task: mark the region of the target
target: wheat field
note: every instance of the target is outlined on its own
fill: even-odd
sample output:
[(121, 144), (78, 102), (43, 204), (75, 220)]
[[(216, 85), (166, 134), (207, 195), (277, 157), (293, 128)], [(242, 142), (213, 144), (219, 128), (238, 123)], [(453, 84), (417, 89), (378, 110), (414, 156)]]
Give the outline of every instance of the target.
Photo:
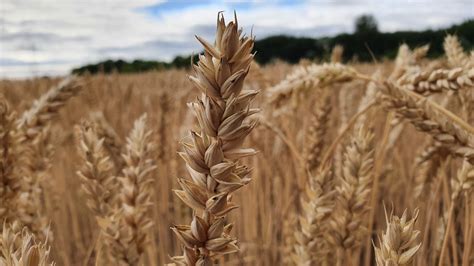
[(335, 46), (329, 62), (302, 60), (297, 66), (278, 61), (261, 67), (253, 61), (253, 35), (242, 33), (236, 20), (230, 22), (219, 16), (215, 41), (197, 38), (205, 50), (191, 70), (170, 70), (137, 74), (120, 74), (0, 81), (0, 218), (2, 222), (0, 242), (0, 265), (334, 265), (474, 265), (474, 53), (462, 50), (456, 35), (447, 35), (444, 44), (445, 56), (435, 60), (424, 58), (430, 46), (416, 47), (401, 45), (396, 60), (367, 63), (341, 63), (343, 47)]

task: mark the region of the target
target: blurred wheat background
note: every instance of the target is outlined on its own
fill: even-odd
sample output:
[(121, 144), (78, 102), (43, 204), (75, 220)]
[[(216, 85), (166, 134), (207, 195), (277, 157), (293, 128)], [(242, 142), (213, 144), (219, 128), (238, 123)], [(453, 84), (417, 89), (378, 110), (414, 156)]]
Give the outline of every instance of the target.
[[(249, 106), (262, 110), (250, 118), (257, 123), (242, 145), (259, 151), (256, 155), (238, 160), (251, 170), (251, 181), (225, 200), (239, 206), (224, 219), (234, 227), (231, 234), (238, 248), (237, 253), (216, 256), (209, 260), (193, 261), (197, 265), (373, 265), (474, 265), (474, 259), (474, 124), (474, 59), (472, 51), (464, 51), (456, 35), (447, 35), (444, 41), (444, 55), (436, 59), (425, 58), (430, 46), (411, 47), (401, 43), (395, 59), (369, 62), (343, 61), (344, 46), (335, 46), (329, 59), (304, 59), (293, 65), (277, 60), (264, 66), (252, 61), (242, 90), (259, 92)], [(190, 140), (190, 130), (202, 132), (193, 110), (186, 104), (195, 101), (203, 92), (187, 78), (197, 70), (171, 69), (132, 74), (117, 73), (74, 76), (69, 79), (43, 77), (33, 79), (0, 81), (0, 218), (3, 222), (0, 258), (0, 265), (48, 265), (53, 261), (58, 265), (159, 265), (173, 262), (171, 257), (182, 253), (183, 243), (170, 228), (180, 224), (195, 224), (197, 213), (172, 192), (180, 187), (179, 178), (190, 178), (185, 162), (178, 154)], [(115, 215), (133, 215), (123, 221), (134, 225), (122, 233), (120, 224), (114, 227)], [(194, 250), (199, 258), (209, 256), (204, 246)], [(189, 248), (186, 260), (174, 259), (174, 263), (190, 264)], [(212, 56), (212, 48), (205, 47), (207, 56)], [(128, 253), (123, 259), (114, 252)], [(190, 229), (196, 239), (197, 229)], [(134, 190), (123, 189), (134, 185)]]

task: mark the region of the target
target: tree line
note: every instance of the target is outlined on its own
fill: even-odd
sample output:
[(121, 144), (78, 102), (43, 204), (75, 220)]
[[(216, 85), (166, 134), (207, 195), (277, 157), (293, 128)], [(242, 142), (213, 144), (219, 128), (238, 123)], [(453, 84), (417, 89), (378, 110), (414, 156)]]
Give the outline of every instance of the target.
[[(369, 15), (364, 15), (356, 19), (354, 33), (344, 33), (332, 37), (312, 38), (281, 35), (268, 37), (255, 42), (255, 60), (262, 65), (269, 63), (277, 59), (292, 63), (296, 63), (304, 58), (312, 60), (322, 60), (328, 58), (333, 47), (338, 44), (344, 47), (343, 61), (353, 60), (364, 62), (386, 58), (391, 59), (395, 57), (400, 44), (405, 43), (411, 47), (415, 47), (430, 44), (430, 49), (427, 56), (433, 58), (443, 55), (443, 41), (446, 34), (456, 34), (464, 48), (469, 50), (474, 48), (474, 20), (468, 20), (460, 24), (446, 28), (435, 30), (413, 31), (400, 31), (389, 33), (379, 32), (375, 19)], [(109, 60), (72, 69), (72, 74), (92, 73), (109, 73), (113, 72), (128, 73), (143, 72), (153, 70), (160, 70), (172, 68), (188, 68), (191, 63), (191, 56), (177, 56), (170, 62), (166, 62), (147, 60), (135, 60), (130, 62), (122, 60)], [(197, 61), (197, 54), (192, 60)]]

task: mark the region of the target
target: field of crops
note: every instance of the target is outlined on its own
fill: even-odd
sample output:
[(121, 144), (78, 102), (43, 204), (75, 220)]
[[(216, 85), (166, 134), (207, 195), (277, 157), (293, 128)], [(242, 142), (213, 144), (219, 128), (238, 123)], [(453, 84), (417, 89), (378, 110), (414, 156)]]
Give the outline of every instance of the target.
[(330, 62), (302, 61), (294, 66), (279, 61), (262, 67), (253, 61), (253, 37), (248, 29), (239, 30), (239, 24), (221, 19), (217, 22), (216, 41), (197, 38), (205, 51), (191, 70), (170, 70), (137, 74), (86, 75), (61, 79), (0, 80), (0, 221), (4, 221), (0, 237), (0, 265), (161, 265), (170, 263), (184, 265), (474, 265), (474, 53), (462, 50), (456, 36), (447, 34), (444, 45), (445, 56), (434, 61), (424, 58), (430, 46), (416, 47), (401, 45), (396, 60), (370, 63), (340, 63), (344, 47), (335, 46)]

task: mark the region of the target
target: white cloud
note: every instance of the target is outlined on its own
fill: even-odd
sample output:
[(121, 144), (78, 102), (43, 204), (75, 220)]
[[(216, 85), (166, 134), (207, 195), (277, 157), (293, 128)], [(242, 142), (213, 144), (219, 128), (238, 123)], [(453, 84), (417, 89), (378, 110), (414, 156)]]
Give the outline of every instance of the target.
[(351, 31), (354, 19), (361, 14), (374, 14), (379, 22), (379, 28), (384, 31), (391, 31), (403, 29), (414, 29), (435, 28), (460, 22), (474, 15), (474, 4), (470, 1), (410, 1), (406, 0), (364, 1), (338, 0), (301, 1), (293, 5), (274, 2), (270, 3), (257, 0), (238, 5), (234, 2), (223, 3), (197, 4), (190, 6), (182, 6), (153, 14), (146, 8), (161, 2), (156, 0), (61, 0), (2, 0), (0, 7), (0, 77), (11, 77), (41, 74), (65, 74), (74, 66), (98, 61), (108, 58), (118, 58), (131, 59), (136, 58), (169, 60), (179, 54), (184, 54), (201, 50), (194, 38), (194, 34), (202, 35), (208, 39), (212, 38), (217, 11), (226, 10), (229, 20), (236, 5), (241, 24), (249, 31), (252, 25), (258, 38), (274, 34), (288, 34), (310, 36), (318, 36)]

